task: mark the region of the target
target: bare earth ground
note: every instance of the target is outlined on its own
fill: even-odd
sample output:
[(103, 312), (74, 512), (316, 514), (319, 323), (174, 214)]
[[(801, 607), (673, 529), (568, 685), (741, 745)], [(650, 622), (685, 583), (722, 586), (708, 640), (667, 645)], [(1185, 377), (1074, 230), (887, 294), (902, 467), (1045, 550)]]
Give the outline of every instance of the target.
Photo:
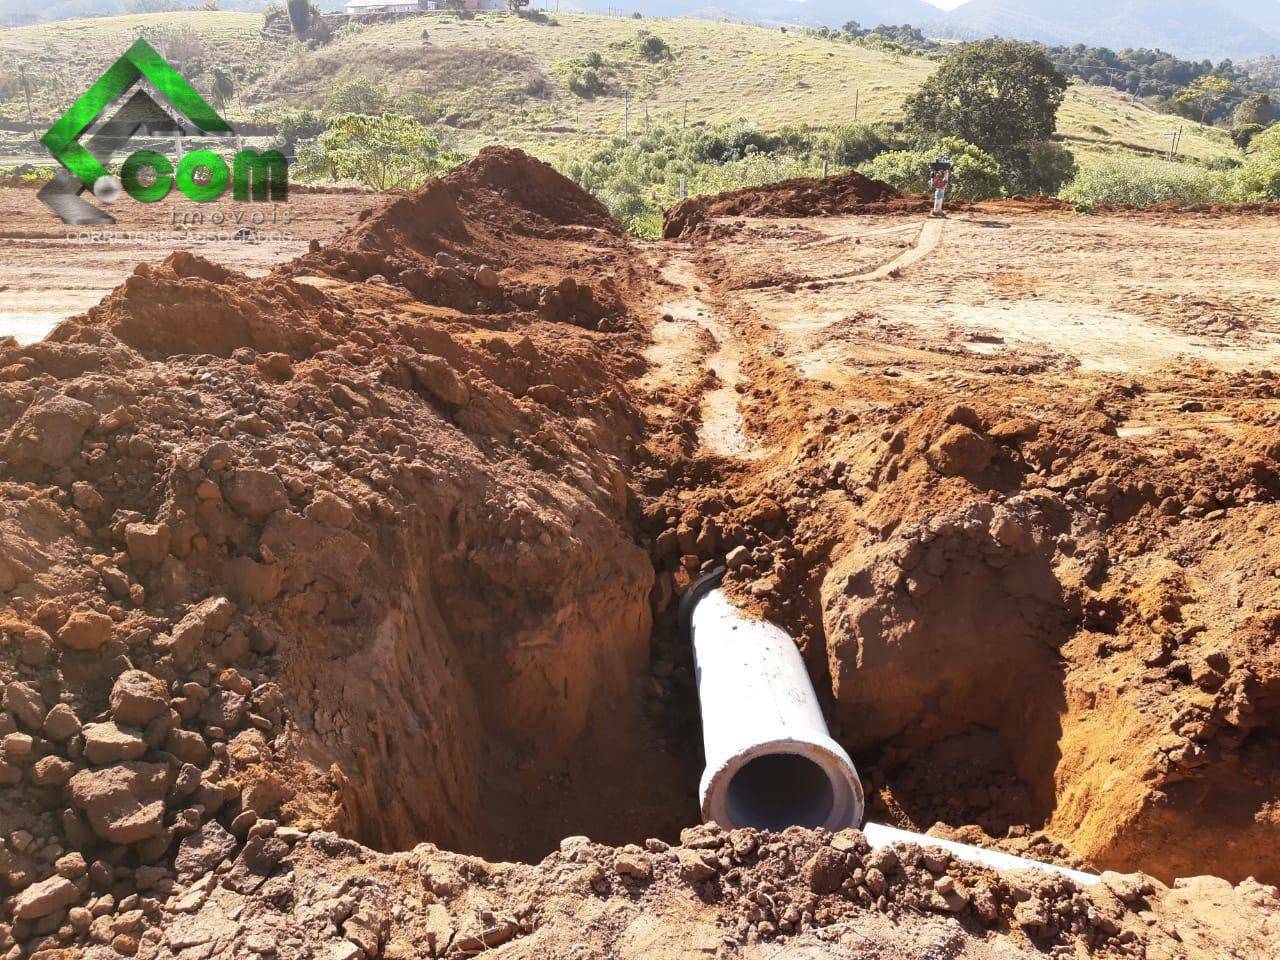
[[(305, 252), (311, 239), (329, 240), (374, 202), (372, 195), (355, 193), (316, 194), (295, 192), (287, 203), (255, 207), (232, 203), (195, 204), (178, 195), (154, 205), (121, 202), (110, 209), (118, 224), (99, 228), (66, 226), (35, 198), (35, 189), (9, 186), (0, 190), (0, 335), (11, 335), (25, 343), (45, 336), (58, 322), (97, 303), (141, 261), (159, 261), (175, 250), (188, 249), (251, 275), (263, 274), (275, 265)], [(243, 226), (255, 231), (254, 241), (230, 239)], [(216, 214), (222, 214), (222, 224), (210, 222)], [(196, 215), (211, 219), (196, 223)]]
[[(910, 200), (862, 207), (856, 180), (824, 216), (780, 217), (770, 191), (732, 201), (742, 213), (673, 217), (672, 240), (643, 245), (624, 235), (595, 200), (518, 151), (489, 150), (447, 179), (388, 203), (341, 235), (315, 227), (323, 248), (271, 268), (260, 248), (236, 272), (184, 252), (136, 269), (97, 260), (87, 276), (50, 276), (47, 289), (124, 281), (107, 299), (37, 343), (0, 342), (0, 681), (3, 685), (0, 957), (508, 957), (1263, 958), (1280, 951), (1280, 657), (1276, 657), (1280, 474), (1280, 219), (1256, 213), (1079, 216), (1011, 201), (926, 221)], [(761, 833), (697, 825), (698, 727), (690, 654), (674, 630), (674, 600), (703, 568), (726, 561), (739, 599), (797, 636), (836, 735), (859, 763), (873, 818), (1107, 873), (1091, 888), (1043, 875), (998, 874), (909, 848), (870, 853), (858, 831)], [(0, 283), (20, 291), (50, 258), (29, 247)], [(792, 190), (782, 206), (795, 215), (821, 191)]]

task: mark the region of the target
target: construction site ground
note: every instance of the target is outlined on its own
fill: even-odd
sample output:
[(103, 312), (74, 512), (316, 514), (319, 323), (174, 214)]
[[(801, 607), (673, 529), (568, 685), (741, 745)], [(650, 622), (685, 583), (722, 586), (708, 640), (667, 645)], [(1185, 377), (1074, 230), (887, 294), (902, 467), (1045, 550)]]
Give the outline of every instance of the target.
[[(1280, 954), (1280, 217), (1267, 210), (1074, 213), (1049, 200), (968, 204), (941, 220), (857, 174), (685, 202), (658, 243), (629, 238), (594, 198), (519, 151), (490, 149), (443, 180), (393, 198), (300, 195), (292, 213), (308, 230), (280, 244), (68, 248), (15, 189), (0, 271), (0, 382), (0, 783), (0, 958), (106, 958), (749, 957), (1262, 959)], [(675, 602), (701, 572), (726, 563), (731, 596), (796, 637), (835, 737), (852, 755), (866, 787), (869, 819), (1104, 874), (1093, 887), (1041, 872), (1002, 874), (913, 847), (871, 852), (859, 832), (725, 830), (698, 822), (699, 730), (692, 657), (676, 626)], [(36, 341), (27, 320), (82, 310)]]

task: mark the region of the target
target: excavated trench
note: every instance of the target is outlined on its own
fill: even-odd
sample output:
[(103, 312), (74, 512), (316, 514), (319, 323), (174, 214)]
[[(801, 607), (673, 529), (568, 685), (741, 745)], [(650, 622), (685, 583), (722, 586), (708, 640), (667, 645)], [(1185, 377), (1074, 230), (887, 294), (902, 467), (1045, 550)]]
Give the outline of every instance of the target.
[[(723, 475), (699, 460), (708, 404), (739, 405), (727, 327), (716, 338), (717, 388), (706, 395), (705, 358), (678, 350), (714, 296), (691, 275), (644, 260), (599, 205), (550, 170), (513, 154), (494, 152), (421, 196), (392, 202), (334, 250), (310, 255), (289, 268), (305, 280), (318, 273), (361, 282), (359, 326), (380, 317), (401, 358), (382, 377), (405, 394), (384, 400), (416, 431), (432, 430), (418, 454), (436, 465), (402, 487), (417, 513), (362, 528), (369, 540), (349, 623), (339, 618), (318, 637), (306, 604), (280, 606), (275, 616), (310, 642), (294, 646), (283, 668), (301, 756), (332, 796), (331, 824), (377, 849), (402, 849), (424, 841), (494, 859), (536, 860), (576, 833), (613, 843), (672, 838), (697, 819), (702, 752), (691, 656), (676, 628), (673, 601), (693, 574), (737, 546), (778, 557), (772, 573), (752, 568), (739, 590), (771, 585), (775, 622), (794, 627), (833, 735), (863, 773), (871, 817), (920, 830), (940, 823), (1014, 841), (1043, 830), (1098, 867), (1274, 875), (1278, 864), (1263, 850), (1270, 825), (1239, 829), (1230, 859), (1199, 849), (1181, 858), (1168, 852), (1194, 818), (1198, 792), (1272, 746), (1265, 696), (1254, 696), (1248, 721), (1184, 692), (1203, 741), (1228, 726), (1242, 735), (1230, 749), (1170, 746), (1155, 697), (1120, 690), (1160, 682), (1130, 653), (1120, 683), (1107, 674), (1085, 603), (1102, 548), (1058, 490), (1029, 489), (1028, 474), (1084, 454), (1074, 437), (1099, 437), (1094, 428), (1031, 444), (1020, 425), (995, 438), (1009, 409), (984, 414), (940, 402), (912, 420), (798, 421), (786, 443), (824, 451), (783, 466), (766, 457)], [(663, 415), (644, 406), (642, 338), (615, 341), (639, 308), (674, 299), (669, 339)], [(807, 532), (774, 501), (762, 526), (733, 512), (771, 482), (779, 499), (819, 513)], [(1266, 772), (1252, 774), (1230, 816), (1243, 822), (1278, 793)], [(790, 367), (771, 407), (811, 408)], [(458, 269), (505, 262), (500, 295)], [(768, 790), (806, 770), (751, 769)], [(1167, 476), (1149, 484), (1152, 503), (1179, 489)], [(539, 222), (523, 239), (491, 225)], [(423, 265), (409, 269), (393, 258), (412, 249)], [(536, 321), (511, 312), (515, 303), (538, 310)], [(713, 516), (734, 539), (708, 534)], [(739, 373), (765, 376), (754, 357)], [(1125, 597), (1089, 601), (1122, 610)], [(666, 431), (677, 438), (666, 448), (651, 438)], [(400, 278), (394, 294), (374, 277)], [(1197, 763), (1194, 776), (1168, 768)], [(684, 514), (697, 499), (708, 512)]]
[[(653, 626), (644, 579), (598, 588), (587, 597), (558, 604), (539, 627), (511, 615), (458, 604), (458, 593), (425, 576), (405, 590), (406, 605), (385, 618), (378, 628), (377, 659), (333, 685), (331, 711), (348, 719), (343, 735), (356, 743), (343, 762), (341, 831), (367, 845), (392, 852), (425, 841), (492, 860), (538, 861), (572, 834), (614, 844), (678, 838), (680, 829), (698, 822), (698, 782), (703, 763), (697, 700), (689, 659), (679, 653), (683, 642), (668, 617)], [(1004, 696), (968, 699), (978, 710), (941, 703), (924, 723), (888, 736), (838, 709), (827, 711), (841, 742), (856, 760), (869, 794), (869, 818), (912, 826), (977, 824), (994, 837), (1040, 830), (1051, 818), (1060, 696), (1051, 662), (1045, 662), (1035, 683), (1017, 683), (1010, 667)], [(810, 771), (770, 757), (740, 772), (731, 801), (744, 810), (777, 809)], [(909, 670), (885, 664), (867, 687), (914, 689)], [(317, 731), (317, 748), (332, 756), (334, 741)], [(368, 710), (374, 703), (395, 703), (395, 709)], [(455, 598), (448, 610), (439, 603), (445, 593)]]
[[(393, 851), (424, 841), (494, 859), (537, 861), (573, 834), (619, 845), (656, 837), (670, 841), (698, 819), (697, 785), (703, 762), (692, 662), (669, 605), (653, 614), (654, 568), (635, 543), (603, 527), (584, 553), (561, 560), (535, 596), (474, 581), (474, 567), (442, 559), (447, 553), (425, 533), (401, 545), (399, 604), (382, 619), (370, 660), (357, 672), (333, 671), (332, 713), (346, 717), (345, 742), (356, 742), (343, 763), (341, 829), (370, 846)], [(1196, 873), (1269, 876), (1269, 853), (1248, 850), (1258, 808), (1266, 808), (1276, 712), (1264, 692), (1237, 746), (1242, 767), (1214, 759), (1202, 777), (1165, 779), (1164, 798), (1152, 804), (1137, 750), (1113, 763), (1110, 783), (1098, 781), (1099, 754), (1117, 736), (1152, 737), (1142, 716), (1068, 679), (1068, 649), (1079, 620), (1053, 565), (1053, 535), (1065, 517), (1024, 501), (1017, 519), (1038, 531), (1013, 564), (1000, 561), (991, 505), (981, 503), (937, 540), (947, 563), (921, 558), (938, 576), (924, 600), (885, 586), (886, 563), (898, 570), (907, 533), (836, 555), (820, 581), (823, 634), (809, 667), (834, 736), (855, 760), (867, 791), (869, 819), (924, 831), (937, 824), (980, 832), (1016, 852), (1099, 869), (1143, 870), (1168, 878)], [(772, 760), (746, 771), (735, 804), (775, 809), (810, 771)], [(1218, 848), (1184, 837), (1189, 821), (1211, 798), (1230, 864)], [(320, 736), (316, 747), (332, 758), (335, 743)]]

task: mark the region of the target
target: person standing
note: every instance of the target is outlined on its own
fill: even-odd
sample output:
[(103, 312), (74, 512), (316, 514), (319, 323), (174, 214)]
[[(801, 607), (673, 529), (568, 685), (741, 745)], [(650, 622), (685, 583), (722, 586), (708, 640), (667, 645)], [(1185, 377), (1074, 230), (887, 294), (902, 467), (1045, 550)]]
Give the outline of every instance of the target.
[(950, 176), (953, 165), (950, 161), (944, 158), (938, 158), (931, 165), (931, 173), (930, 184), (933, 190), (934, 198), (932, 217), (943, 217), (943, 205), (946, 193), (949, 186)]

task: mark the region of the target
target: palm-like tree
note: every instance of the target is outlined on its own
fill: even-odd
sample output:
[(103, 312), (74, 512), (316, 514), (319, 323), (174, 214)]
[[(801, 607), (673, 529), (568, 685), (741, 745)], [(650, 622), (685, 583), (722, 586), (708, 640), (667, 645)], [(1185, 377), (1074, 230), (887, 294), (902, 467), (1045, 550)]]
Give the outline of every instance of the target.
[(228, 103), (232, 100), (235, 91), (233, 79), (222, 67), (214, 67), (212, 71), (212, 85), (211, 94), (220, 114), (225, 116)]

